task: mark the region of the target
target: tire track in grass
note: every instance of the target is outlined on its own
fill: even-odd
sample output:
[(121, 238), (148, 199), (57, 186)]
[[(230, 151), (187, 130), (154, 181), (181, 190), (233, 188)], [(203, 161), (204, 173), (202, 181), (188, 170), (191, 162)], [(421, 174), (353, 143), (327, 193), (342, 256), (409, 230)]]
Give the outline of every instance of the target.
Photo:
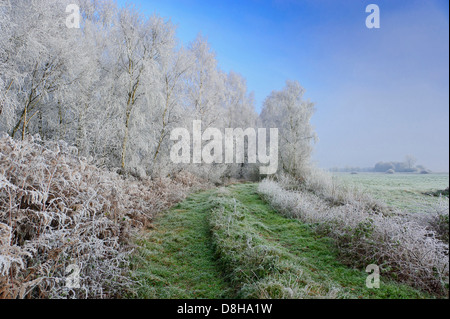
[(190, 299), (200, 298), (213, 299), (233, 298), (231, 290), (223, 278), (214, 257), (214, 253), (211, 243), (209, 226), (207, 216), (212, 207), (209, 199), (215, 191), (206, 191), (192, 196), (156, 218), (153, 230), (137, 243), (140, 248), (133, 261), (135, 278), (140, 281), (141, 285), (138, 289), (138, 298)]

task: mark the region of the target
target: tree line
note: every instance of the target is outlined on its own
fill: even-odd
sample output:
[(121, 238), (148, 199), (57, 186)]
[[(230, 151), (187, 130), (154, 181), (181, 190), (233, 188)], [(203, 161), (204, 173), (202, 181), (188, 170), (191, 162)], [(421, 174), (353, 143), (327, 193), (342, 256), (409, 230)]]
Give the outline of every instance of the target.
[[(76, 148), (79, 156), (89, 158), (99, 165), (139, 176), (174, 175), (180, 168), (169, 161), (170, 133), (176, 127), (191, 129), (193, 120), (201, 120), (204, 127), (228, 128), (265, 127), (279, 128), (279, 169), (300, 176), (307, 167), (316, 136), (310, 124), (310, 119), (314, 112), (314, 104), (304, 99), (304, 90), (297, 81), (286, 81), (285, 87), (270, 94), (264, 102), (261, 114), (256, 113), (254, 95), (248, 89), (245, 78), (237, 72), (221, 70), (213, 50), (205, 37), (199, 35), (188, 44), (183, 44), (176, 36), (176, 26), (168, 19), (158, 15), (146, 16), (132, 6), (120, 7), (112, 0), (18, 0), (0, 7), (0, 130), (17, 139), (24, 139), (29, 135), (38, 135), (44, 141), (64, 141)], [(190, 165), (183, 168), (212, 179), (224, 177), (248, 177), (255, 173), (255, 166), (242, 164)], [(80, 7), (80, 28), (68, 28), (65, 24), (67, 15), (66, 6), (75, 2)]]

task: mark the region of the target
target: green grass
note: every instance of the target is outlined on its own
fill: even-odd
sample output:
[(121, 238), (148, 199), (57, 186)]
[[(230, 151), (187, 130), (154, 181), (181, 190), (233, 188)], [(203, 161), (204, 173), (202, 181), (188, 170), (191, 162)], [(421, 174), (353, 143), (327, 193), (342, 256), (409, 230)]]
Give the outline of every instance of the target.
[(212, 207), (209, 198), (213, 192), (209, 191), (190, 196), (190, 197), (170, 210), (157, 217), (153, 230), (138, 242), (139, 249), (133, 260), (134, 277), (142, 283), (137, 289), (138, 298), (188, 299), (199, 298), (209, 298), (214, 299), (231, 297), (229, 286), (224, 280), (215, 260), (209, 233), (209, 226), (206, 216)]
[[(425, 298), (430, 297), (410, 287), (386, 280), (381, 276), (381, 289), (368, 289), (365, 285), (367, 274), (363, 271), (349, 268), (338, 261), (337, 254), (328, 238), (318, 237), (312, 226), (282, 216), (269, 207), (257, 194), (257, 184), (239, 184), (220, 191), (208, 191), (190, 196), (187, 200), (157, 217), (153, 229), (136, 243), (139, 247), (132, 261), (134, 277), (141, 283), (137, 287), (137, 298), (175, 298), (179, 299), (202, 298), (214, 299), (231, 298), (251, 298), (314, 297), (323, 295), (344, 298)], [(236, 199), (237, 214), (233, 207)]]
[(356, 174), (344, 173), (336, 173), (333, 175), (348, 185), (356, 186), (358, 188), (369, 193), (376, 198), (382, 200), (387, 204), (394, 207), (411, 212), (421, 212), (428, 209), (432, 205), (438, 202), (439, 198), (424, 193), (433, 193), (437, 191), (446, 189), (449, 185), (449, 173), (435, 174), (423, 174), (397, 173), (392, 175), (381, 173), (360, 173)]

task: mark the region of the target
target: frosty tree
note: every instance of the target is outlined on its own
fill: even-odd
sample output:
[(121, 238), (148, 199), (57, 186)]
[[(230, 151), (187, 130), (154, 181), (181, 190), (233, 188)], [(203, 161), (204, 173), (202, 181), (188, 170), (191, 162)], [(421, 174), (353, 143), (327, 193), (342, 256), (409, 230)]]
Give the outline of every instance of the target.
[(279, 149), (280, 161), (283, 170), (297, 177), (301, 177), (308, 165), (312, 149), (312, 144), (317, 138), (312, 126), (311, 127), (310, 120), (314, 112), (314, 107), (313, 103), (303, 99), (304, 94), (304, 90), (298, 82), (294, 81), (287, 81), (285, 87), (280, 91), (273, 91), (265, 101), (261, 116), (263, 126), (268, 127), (275, 127), (279, 129), (280, 141)]
[(282, 91), (275, 91), (266, 99), (261, 116), (256, 113), (253, 93), (249, 92), (244, 77), (233, 71), (226, 73), (219, 68), (216, 56), (206, 38), (200, 35), (185, 47), (175, 36), (175, 27), (169, 20), (157, 15), (145, 16), (133, 7), (118, 7), (113, 0), (75, 0), (81, 12), (80, 28), (67, 28), (66, 23), (66, 6), (75, 1), (63, 0), (18, 0), (0, 8), (0, 129), (16, 139), (24, 139), (26, 135), (38, 134), (43, 141), (63, 140), (77, 148), (79, 155), (89, 157), (99, 165), (142, 176), (174, 175), (181, 169), (187, 169), (199, 175), (217, 180), (223, 177), (242, 177), (251, 172), (251, 167), (245, 164), (196, 165), (180, 168), (170, 162), (169, 155), (172, 142), (168, 139), (172, 130), (180, 126), (192, 130), (193, 120), (201, 120), (203, 130), (210, 127), (219, 128), (276, 127), (280, 129), (281, 162), (283, 170), (298, 176), (308, 161), (315, 136), (309, 121), (313, 113), (313, 104), (303, 100), (304, 89), (296, 82), (288, 82)]

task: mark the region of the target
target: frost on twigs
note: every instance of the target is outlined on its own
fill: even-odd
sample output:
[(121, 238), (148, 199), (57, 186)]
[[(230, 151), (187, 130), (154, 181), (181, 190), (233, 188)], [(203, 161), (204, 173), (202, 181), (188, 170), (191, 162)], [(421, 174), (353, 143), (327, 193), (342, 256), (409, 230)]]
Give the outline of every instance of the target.
[[(132, 249), (130, 243), (133, 234), (151, 224), (152, 216), (157, 212), (184, 198), (185, 194), (197, 181), (193, 178), (182, 174), (175, 180), (144, 180), (139, 182), (121, 177), (115, 173), (99, 169), (74, 156), (75, 152), (63, 142), (41, 145), (31, 138), (19, 143), (8, 137), (1, 137), (0, 145), (0, 298), (102, 298), (119, 297), (131, 287), (127, 265)], [(76, 265), (79, 270), (79, 288), (68, 288), (67, 283), (67, 270), (70, 265)]]

